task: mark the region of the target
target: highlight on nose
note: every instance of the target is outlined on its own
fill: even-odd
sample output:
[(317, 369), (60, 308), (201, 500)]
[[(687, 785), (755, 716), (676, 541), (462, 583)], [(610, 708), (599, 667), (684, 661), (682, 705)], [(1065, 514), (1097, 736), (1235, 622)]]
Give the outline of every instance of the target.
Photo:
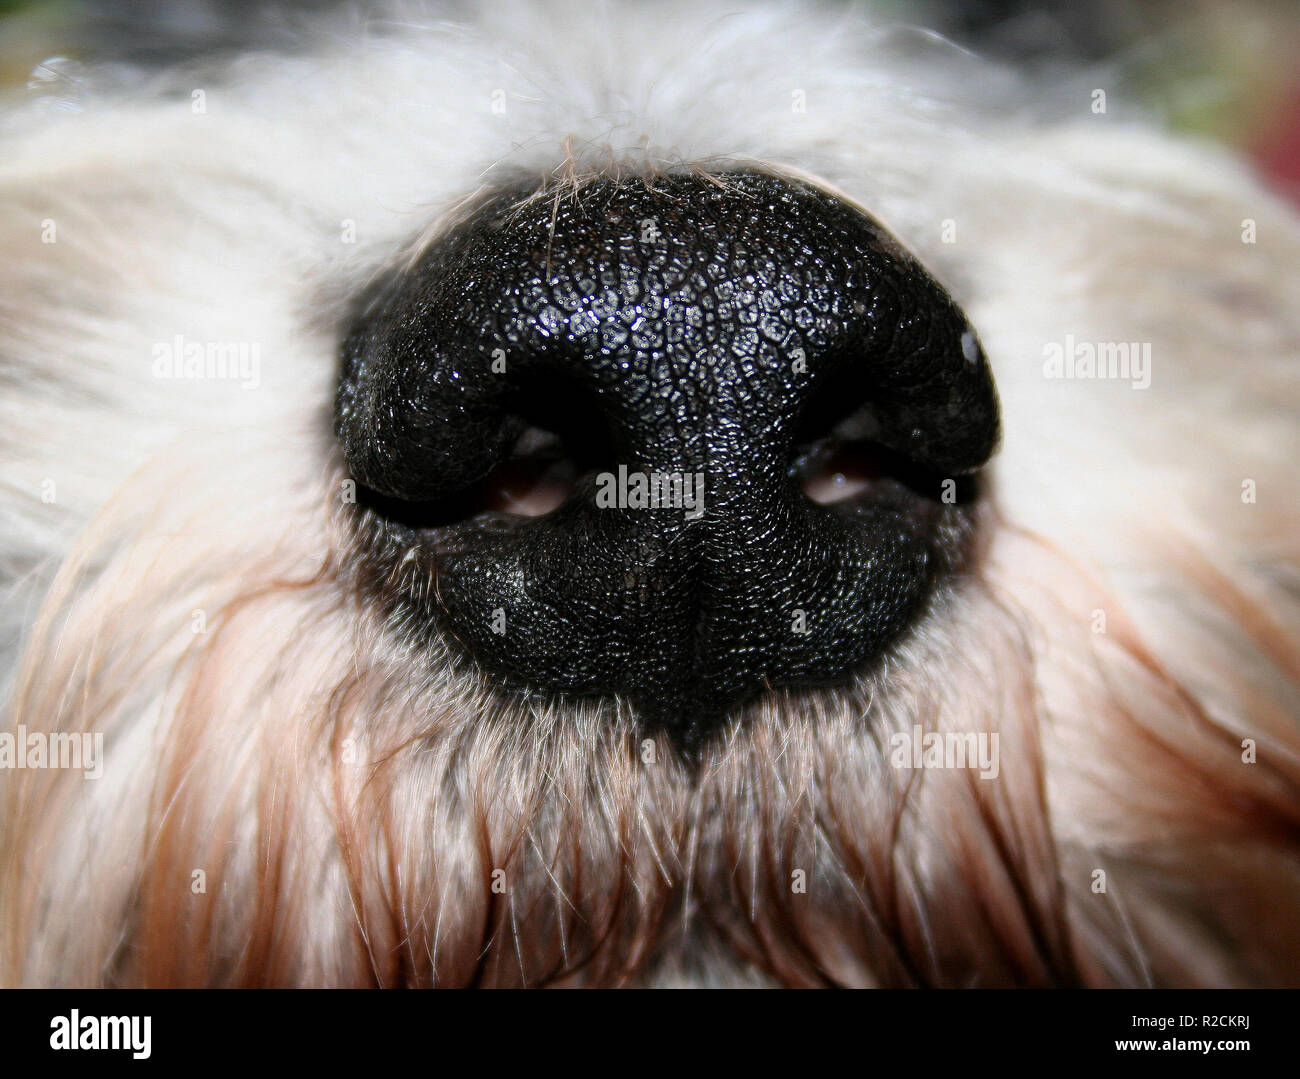
[(973, 330), (949, 295), (878, 223), (850, 204), (806, 183), (757, 170), (593, 180), (575, 191), (501, 191), (466, 213), (366, 302), (344, 344), (336, 426), (349, 471), (367, 492), (369, 581), (398, 624), (449, 639), (459, 654), (506, 688), (549, 694), (597, 694), (629, 700), (645, 721), (693, 741), (716, 727), (739, 704), (769, 688), (836, 684), (864, 672), (919, 616), (939, 579), (960, 567), (971, 534), (972, 474), (987, 461), (998, 438), (998, 409), (990, 371)]

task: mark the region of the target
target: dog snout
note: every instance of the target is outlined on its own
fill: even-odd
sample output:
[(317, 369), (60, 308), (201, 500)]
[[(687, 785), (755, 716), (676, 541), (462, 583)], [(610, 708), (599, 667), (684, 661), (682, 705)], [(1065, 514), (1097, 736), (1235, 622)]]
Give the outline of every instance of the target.
[[(597, 694), (629, 700), (646, 720), (695, 739), (765, 688), (833, 684), (869, 666), (918, 617), (940, 576), (959, 564), (972, 530), (973, 480), (998, 441), (998, 410), (992, 378), (974, 331), (950, 296), (880, 225), (853, 205), (808, 183), (755, 170), (595, 180), (570, 189), (503, 190), (462, 214), (365, 304), (344, 344), (336, 424), (348, 469), (369, 493), (365, 511), (382, 542), (364, 545), (376, 591), (404, 625), (423, 625), (507, 687), (559, 694)], [(516, 501), (499, 498), (506, 475), (533, 477)]]

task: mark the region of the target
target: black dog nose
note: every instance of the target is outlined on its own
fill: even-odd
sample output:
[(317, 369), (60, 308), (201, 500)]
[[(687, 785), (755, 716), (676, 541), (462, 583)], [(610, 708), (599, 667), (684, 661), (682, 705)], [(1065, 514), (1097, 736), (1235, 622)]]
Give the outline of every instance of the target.
[[(958, 563), (969, 523), (962, 477), (985, 463), (997, 440), (997, 404), (990, 373), (973, 331), (951, 298), (881, 226), (851, 205), (807, 184), (756, 171), (595, 180), (575, 190), (504, 191), (465, 214), (371, 300), (345, 343), (336, 419), (345, 457), (353, 477), (380, 496), (371, 506), (383, 541), (367, 544), (374, 580), (402, 624), (422, 626), (450, 640), (499, 681), (543, 693), (616, 695), (632, 702), (646, 719), (695, 738), (749, 696), (769, 687), (833, 683), (865, 669), (916, 617), (941, 572)], [(567, 501), (544, 516), (480, 513), (458, 521), (446, 508), (506, 459), (530, 424), (559, 434), (581, 459)], [(855, 497), (828, 505), (807, 498), (800, 482), (809, 467), (846, 446), (865, 447), (870, 461)]]

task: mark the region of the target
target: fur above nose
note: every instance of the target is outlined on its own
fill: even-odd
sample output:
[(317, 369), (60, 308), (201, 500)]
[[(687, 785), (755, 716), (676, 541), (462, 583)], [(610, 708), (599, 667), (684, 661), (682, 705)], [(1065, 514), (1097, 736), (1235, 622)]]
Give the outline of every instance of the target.
[[(367, 305), (345, 345), (337, 425), (349, 469), (370, 490), (405, 505), (438, 505), (480, 480), (505, 459), (530, 425), (555, 433), (582, 463), (567, 502), (543, 517), (481, 514), (426, 526), (384, 521), (386, 557), (426, 559), (437, 587), (383, 598), (460, 645), (475, 663), (508, 685), (549, 693), (610, 695), (630, 699), (646, 719), (697, 736), (764, 687), (835, 683), (873, 661), (913, 621), (942, 571), (956, 563), (969, 526), (965, 508), (934, 497), (928, 488), (978, 470), (997, 442), (997, 404), (989, 371), (970, 326), (946, 292), (871, 217), (811, 185), (757, 171), (594, 180), (575, 192), (505, 190), (464, 214)], [(878, 476), (858, 499), (827, 506), (803, 496), (798, 470), (831, 442), (869, 442), (903, 463), (905, 476)]]

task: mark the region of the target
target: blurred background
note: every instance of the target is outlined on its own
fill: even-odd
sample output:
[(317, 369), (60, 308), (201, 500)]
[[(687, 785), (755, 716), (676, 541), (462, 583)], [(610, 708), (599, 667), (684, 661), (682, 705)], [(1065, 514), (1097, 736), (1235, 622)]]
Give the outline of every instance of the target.
[[(871, 0), (865, 5), (901, 20), (931, 27), (967, 48), (1050, 79), (1054, 71), (1097, 69), (1097, 83), (1176, 128), (1234, 145), (1247, 154), (1274, 188), (1300, 201), (1300, 0)], [(288, 5), (253, 0), (0, 0), (0, 87), (38, 91), (54, 82), (67, 91), (87, 63), (168, 64), (252, 49), (295, 47), (294, 26), (306, 11), (344, 6), (336, 0), (300, 0)]]

